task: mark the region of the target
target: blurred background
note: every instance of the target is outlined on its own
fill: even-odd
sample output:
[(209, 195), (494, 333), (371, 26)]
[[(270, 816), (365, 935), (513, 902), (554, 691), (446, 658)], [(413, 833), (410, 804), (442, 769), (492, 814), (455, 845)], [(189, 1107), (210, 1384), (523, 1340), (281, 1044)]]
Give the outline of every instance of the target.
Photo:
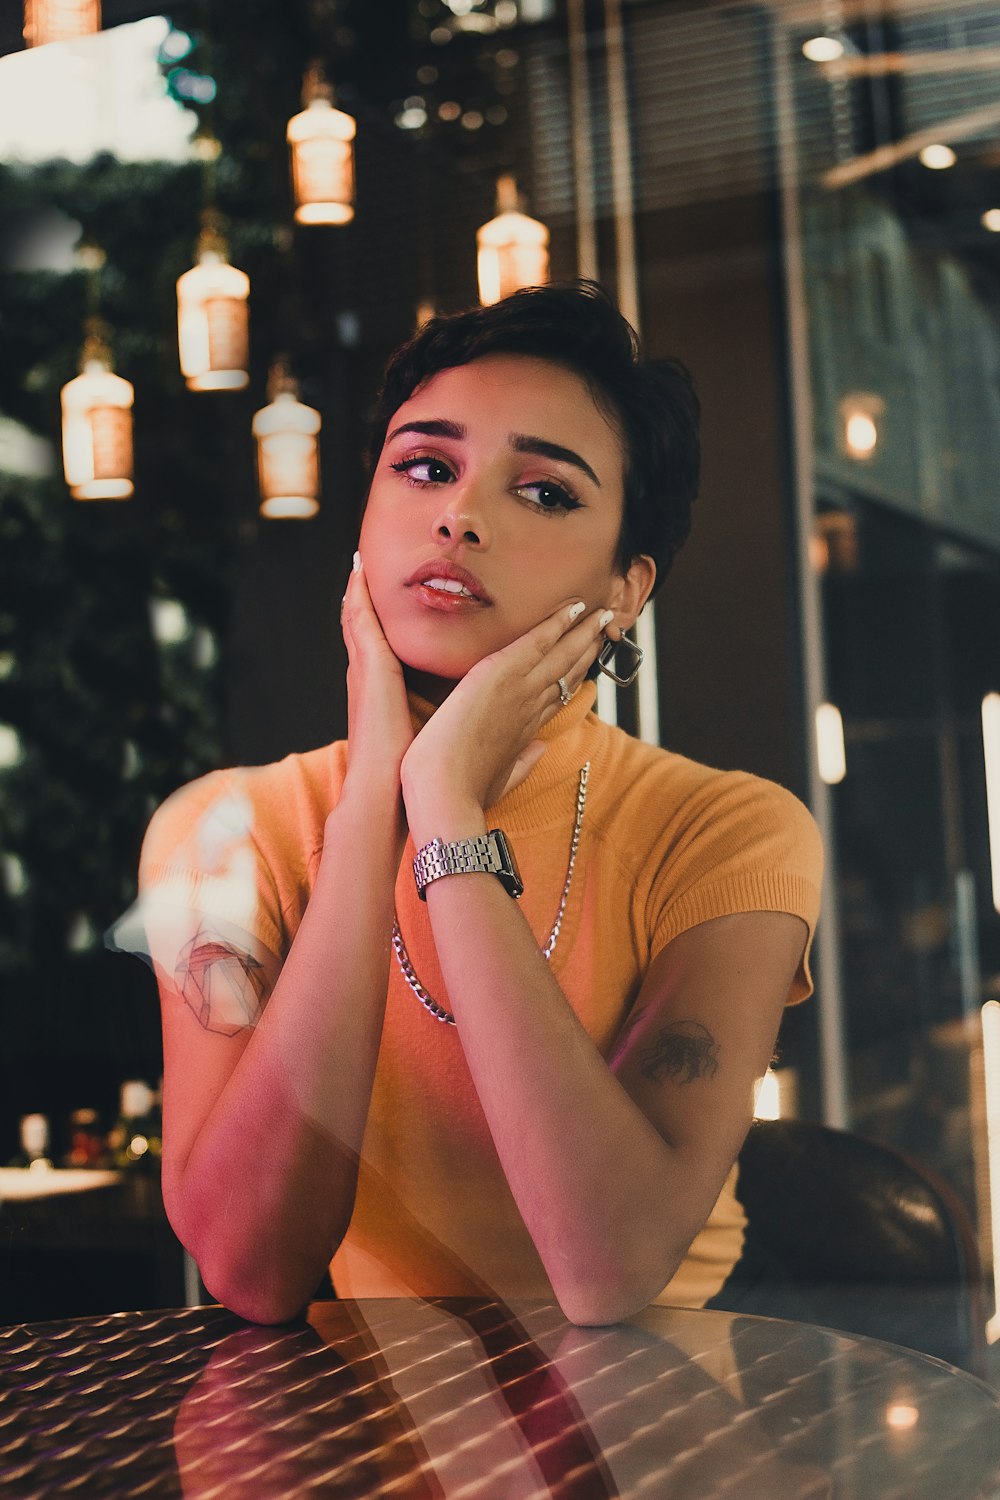
[[(160, 1033), (153, 977), (138, 961), (106, 952), (103, 932), (133, 902), (139, 846), (151, 811), (178, 785), (218, 765), (270, 761), (345, 733), (344, 666), (336, 619), (363, 502), (365, 424), (385, 356), (427, 316), (493, 296), (497, 278), (595, 276), (613, 291), (653, 357), (677, 355), (693, 370), (704, 408), (705, 475), (692, 532), (642, 637), (655, 664), (643, 690), (602, 696), (601, 712), (689, 757), (778, 779), (810, 804), (828, 841), (828, 884), (815, 956), (816, 998), (787, 1015), (770, 1107), (903, 1145), (937, 1170), (966, 1202), (987, 1266), (1000, 1220), (1000, 11), (977, 0), (810, 0), (693, 4), (678, 0), (196, 0), (164, 11), (130, 0), (10, 0), (0, 18), (0, 1159), (134, 1172), (138, 1221), (154, 1201)], [(109, 1251), (92, 1222), (74, 1256), (76, 1282), (52, 1264), (21, 1273), (15, 1317), (101, 1310), (82, 1268)], [(178, 1270), (168, 1240), (127, 1239), (135, 1306), (152, 1304)], [(33, 1256), (65, 1252), (67, 1220), (50, 1217)], [(44, 1145), (24, 1149), (18, 1121), (37, 1112), (49, 1121)]]

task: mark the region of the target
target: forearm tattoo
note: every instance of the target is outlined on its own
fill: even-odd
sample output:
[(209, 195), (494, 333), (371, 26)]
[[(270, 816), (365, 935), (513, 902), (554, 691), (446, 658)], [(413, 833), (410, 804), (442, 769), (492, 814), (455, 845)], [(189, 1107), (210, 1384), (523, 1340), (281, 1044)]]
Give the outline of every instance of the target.
[(639, 1061), (643, 1075), (654, 1083), (672, 1082), (682, 1085), (698, 1079), (712, 1077), (717, 1073), (719, 1045), (704, 1025), (689, 1019), (666, 1026), (647, 1041), (639, 1052)]
[(202, 930), (181, 950), (174, 976), (182, 996), (205, 1030), (231, 1036), (257, 1022), (262, 1011), (266, 979), (263, 965), (250, 955), (206, 930)]

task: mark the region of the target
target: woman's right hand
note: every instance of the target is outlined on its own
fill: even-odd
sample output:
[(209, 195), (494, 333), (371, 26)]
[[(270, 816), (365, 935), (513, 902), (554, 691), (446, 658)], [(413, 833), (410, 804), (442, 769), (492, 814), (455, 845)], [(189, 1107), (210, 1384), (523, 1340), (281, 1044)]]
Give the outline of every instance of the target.
[(391, 781), (399, 793), (400, 764), (414, 736), (402, 667), (386, 639), (372, 602), (359, 553), (355, 553), (354, 565), (344, 598), (341, 616), (342, 630), (348, 654), (348, 780), (354, 780), (359, 774), (367, 781)]

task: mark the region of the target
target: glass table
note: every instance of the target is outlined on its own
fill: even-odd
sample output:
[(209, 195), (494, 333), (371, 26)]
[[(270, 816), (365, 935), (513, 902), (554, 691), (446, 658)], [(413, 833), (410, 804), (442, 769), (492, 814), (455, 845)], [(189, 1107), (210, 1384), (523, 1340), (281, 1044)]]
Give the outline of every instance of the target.
[(895, 1346), (789, 1322), (711, 1311), (650, 1309), (623, 1325), (581, 1329), (567, 1323), (553, 1304), (414, 1300), (315, 1302), (306, 1322), (278, 1327), (250, 1326), (219, 1307), (136, 1313), (0, 1329), (0, 1492), (5, 1496), (181, 1496), (217, 1500), (311, 1495), (439, 1500), (603, 1500), (607, 1497), (873, 1500), (969, 1500), (1000, 1495), (1000, 1402), (986, 1386), (962, 1371)]

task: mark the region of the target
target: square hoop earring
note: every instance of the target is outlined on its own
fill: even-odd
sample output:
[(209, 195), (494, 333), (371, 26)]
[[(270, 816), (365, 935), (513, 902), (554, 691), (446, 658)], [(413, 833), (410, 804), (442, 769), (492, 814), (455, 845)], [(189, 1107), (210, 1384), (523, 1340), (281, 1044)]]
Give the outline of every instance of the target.
[[(597, 659), (599, 670), (616, 684), (623, 687), (630, 686), (636, 679), (644, 658), (644, 650), (623, 634), (619, 641), (607, 640), (600, 652)], [(619, 675), (612, 664), (615, 660), (615, 653), (624, 647), (633, 654), (631, 669), (626, 676)]]

